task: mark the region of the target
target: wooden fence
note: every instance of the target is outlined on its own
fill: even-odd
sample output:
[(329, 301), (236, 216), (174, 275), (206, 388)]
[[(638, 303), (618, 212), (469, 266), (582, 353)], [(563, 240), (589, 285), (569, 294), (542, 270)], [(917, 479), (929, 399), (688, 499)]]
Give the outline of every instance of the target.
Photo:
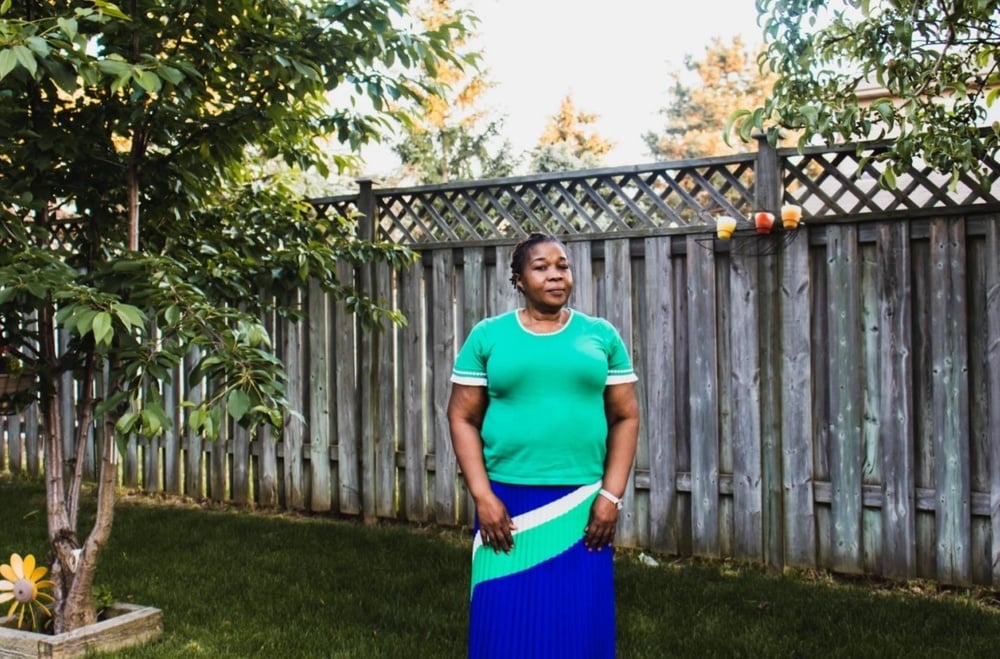
[[(763, 143), (756, 155), (383, 191), (364, 181), (358, 195), (316, 200), (320, 212), (360, 213), (363, 234), (405, 242), (420, 254), (418, 265), (397, 274), (375, 266), (343, 275), (402, 309), (410, 323), (383, 333), (365, 334), (342, 308), (314, 290), (306, 299), (307, 323), (273, 327), (290, 374), (288, 394), (302, 412), (278, 438), (231, 429), (214, 445), (174, 430), (149, 443), (131, 442), (122, 469), (123, 486), (264, 507), (458, 525), (470, 523), (473, 511), (451, 450), (445, 413), (452, 359), (474, 321), (519, 304), (507, 280), (512, 246), (527, 230), (554, 230), (566, 239), (575, 272), (574, 308), (609, 318), (629, 343), (638, 370), (642, 423), (639, 450), (620, 525), (619, 543), (676, 554), (748, 560), (774, 566), (815, 566), (842, 572), (1000, 587), (1000, 202), (997, 180), (989, 191), (963, 180), (955, 187), (917, 167), (891, 192), (877, 188), (876, 144), (857, 149), (772, 150)], [(759, 237), (745, 222), (730, 242), (713, 239), (711, 216), (777, 208), (783, 200), (805, 207), (803, 227)], [(34, 409), (5, 419), (0, 468), (37, 474), (41, 462)]]

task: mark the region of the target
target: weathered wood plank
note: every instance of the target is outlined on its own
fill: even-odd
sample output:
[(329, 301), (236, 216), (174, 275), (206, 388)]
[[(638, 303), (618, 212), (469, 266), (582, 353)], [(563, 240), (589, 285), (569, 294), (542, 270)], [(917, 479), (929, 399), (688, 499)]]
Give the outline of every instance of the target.
[[(487, 304), (485, 254), (483, 248), (465, 248), (462, 253), (463, 262), (461, 284), (461, 298), (459, 322), (456, 332), (457, 345), (456, 350), (462, 346), (475, 324), (485, 317)], [(461, 494), (457, 514), (458, 520), (473, 520), (475, 511), (474, 503), (463, 480), (461, 480), (459, 490)]]
[(308, 400), (309, 470), (309, 502), (308, 507), (311, 512), (330, 512), (332, 505), (330, 450), (331, 420), (330, 408), (332, 399), (329, 389), (331, 370), (329, 360), (332, 353), (330, 344), (333, 334), (330, 327), (331, 315), (329, 306), (332, 301), (314, 280), (310, 284), (307, 296), (307, 342), (306, 351), (308, 362), (307, 368), (309, 387), (305, 394)]
[(691, 468), (692, 485), (691, 494), (693, 551), (696, 555), (716, 557), (719, 551), (719, 493), (718, 484), (719, 466), (718, 375), (717, 350), (718, 330), (717, 326), (715, 264), (714, 253), (697, 245), (693, 239), (688, 239), (687, 268), (688, 326), (690, 367), (688, 372), (691, 431)]
[(744, 259), (730, 257), (724, 260), (729, 264), (729, 321), (730, 363), (729, 368), (730, 390), (732, 466), (733, 514), (733, 555), (740, 559), (763, 561), (763, 523), (762, 452), (760, 392), (760, 363), (758, 321), (758, 281), (756, 263), (750, 262), (751, 268)]
[(163, 490), (167, 493), (177, 495), (182, 494), (182, 462), (181, 437), (183, 430), (183, 422), (182, 409), (179, 403), (182, 373), (177, 367), (171, 370), (172, 382), (163, 384), (163, 405), (171, 419), (171, 426), (165, 429), (163, 440)]
[(671, 239), (646, 238), (644, 242), (646, 287), (643, 324), (647, 331), (642, 364), (635, 365), (643, 371), (639, 376), (646, 380), (644, 415), (640, 422), (644, 428), (648, 444), (649, 496), (649, 525), (650, 543), (653, 548), (670, 553), (678, 553), (677, 478), (676, 385), (674, 325), (677, 321), (673, 306), (673, 270), (671, 262)]
[(424, 521), (426, 517), (428, 475), (426, 470), (427, 440), (424, 430), (428, 413), (426, 395), (428, 388), (424, 378), (425, 344), (427, 333), (423, 331), (427, 321), (427, 313), (424, 307), (423, 278), (424, 263), (422, 259), (400, 273), (400, 290), (399, 301), (400, 309), (408, 319), (408, 325), (398, 331), (401, 368), (401, 414), (405, 415), (405, 422), (401, 426), (404, 455), (404, 510), (406, 519), (413, 521)]
[(884, 500), (882, 508), (882, 573), (891, 578), (909, 579), (916, 575), (914, 476), (914, 413), (911, 383), (913, 378), (912, 343), (911, 269), (908, 226), (902, 223), (880, 223), (877, 229), (878, 286), (880, 339), (878, 353), (880, 381), (879, 386), (879, 443), (882, 449), (882, 485)]
[[(144, 492), (158, 492), (162, 489), (161, 466), (161, 441), (158, 436), (142, 440), (143, 450), (143, 461), (142, 480)], [(93, 446), (94, 440), (93, 427), (88, 428), (86, 446)]]
[(16, 474), (24, 471), (24, 444), (22, 440), (21, 419), (20, 415), (6, 417), (6, 440), (8, 443), (8, 449), (7, 453), (9, 461), (9, 468), (11, 472)]
[[(359, 450), (360, 464), (359, 487), (363, 518), (370, 522), (376, 518), (376, 466), (377, 458), (376, 439), (377, 397), (376, 390), (382, 364), (378, 362), (379, 346), (383, 337), (371, 330), (362, 328), (357, 335), (358, 395), (360, 443)], [(359, 290), (369, 294), (374, 294), (374, 264), (365, 264), (358, 268)]]
[[(872, 484), (881, 484), (883, 480), (878, 410), (880, 397), (879, 354), (880, 338), (878, 284), (878, 267), (877, 244), (859, 241), (860, 275), (861, 342), (859, 348), (861, 353), (862, 375), (861, 441), (862, 463), (861, 476), (863, 485)], [(863, 506), (861, 531), (862, 545), (862, 570), (866, 573), (881, 573), (883, 539), (882, 534), (882, 518), (879, 512)]]
[(215, 502), (224, 502), (231, 499), (231, 495), (227, 488), (228, 482), (229, 462), (228, 458), (231, 429), (231, 425), (224, 422), (217, 438), (211, 442), (208, 475), (209, 498)]
[(592, 245), (590, 241), (570, 241), (566, 246), (573, 276), (573, 291), (569, 306), (589, 315), (595, 315), (595, 289), (592, 259)]
[[(973, 234), (969, 221), (966, 225), (966, 264), (968, 300), (967, 309), (969, 369), (968, 373), (969, 387), (970, 487), (973, 493), (991, 491), (990, 466), (990, 455), (994, 441), (988, 428), (990, 387), (988, 381), (988, 370), (989, 336), (986, 295), (988, 262), (1000, 259), (1000, 255), (986, 252), (987, 239)], [(977, 584), (988, 584), (992, 582), (993, 563), (989, 551), (976, 549), (981, 547), (985, 549), (991, 546), (991, 521), (988, 516), (984, 518), (977, 517), (973, 509), (971, 523), (970, 555), (971, 559), (971, 580)]]
[(241, 505), (245, 505), (251, 502), (250, 462), (251, 456), (249, 448), (250, 444), (249, 434), (246, 428), (235, 424), (232, 429), (231, 456), (231, 498), (234, 503)]
[(992, 543), (989, 552), (991, 563), (991, 587), (1000, 589), (1000, 443), (997, 439), (1000, 435), (1000, 256), (1000, 218), (993, 216), (993, 222), (988, 226), (985, 252), (987, 256), (984, 260), (986, 264), (985, 288), (987, 328), (986, 354), (986, 380), (989, 392), (988, 417), (985, 422), (991, 437), (989, 457), (990, 501), (990, 520)]
[[(398, 366), (394, 357), (396, 332), (394, 327), (387, 327), (374, 335), (376, 352), (375, 361), (377, 368), (374, 384), (375, 410), (374, 429), (375, 475), (375, 513), (377, 517), (392, 518), (396, 516), (397, 504), (397, 487), (398, 473), (396, 463), (396, 456), (400, 440), (397, 428), (399, 416), (395, 401), (395, 390), (398, 379)], [(377, 299), (386, 301), (393, 300), (393, 277), (388, 264), (380, 263), (375, 266), (374, 280)]]
[(256, 500), (259, 505), (265, 508), (273, 508), (280, 505), (280, 472), (277, 459), (277, 451), (278, 445), (270, 428), (262, 426), (257, 433), (257, 440), (251, 446), (256, 446), (258, 456), (256, 464)]
[(965, 264), (964, 221), (959, 219), (940, 219), (931, 222), (931, 284), (934, 306), (930, 321), (930, 341), (933, 378), (931, 382), (936, 486), (939, 502), (935, 518), (937, 554), (937, 575), (948, 583), (966, 584), (971, 582), (971, 535), (969, 501), (970, 494), (968, 357), (966, 316), (967, 312)]
[[(781, 365), (780, 413), (783, 496), (782, 506), (785, 543), (784, 559), (787, 566), (814, 566), (816, 562), (816, 523), (812, 484), (814, 477), (811, 395), (813, 375), (811, 368), (812, 343), (810, 334), (811, 304), (808, 240), (799, 234), (780, 255), (780, 317), (778, 342)], [(808, 229), (797, 229), (805, 234)]]
[(832, 540), (832, 568), (844, 572), (858, 572), (862, 566), (862, 486), (861, 374), (863, 365), (859, 363), (860, 327), (860, 265), (856, 226), (835, 226), (827, 229), (827, 270), (830, 305), (836, 311), (829, 316), (829, 335), (830, 363), (828, 367), (830, 407), (830, 478), (833, 489), (833, 500), (831, 504)]
[(493, 295), (487, 298), (488, 302), (493, 302), (487, 306), (487, 315), (497, 315), (523, 306), (523, 301), (520, 295), (510, 281), (512, 275), (510, 265), (514, 249), (514, 245), (497, 245), (495, 252), (496, 289), (492, 291)]
[[(604, 284), (608, 300), (607, 320), (616, 327), (634, 359), (633, 314), (631, 293), (632, 281), (629, 240), (612, 240), (604, 243), (605, 261)], [(639, 534), (634, 512), (635, 508), (634, 478), (630, 476), (623, 498), (628, 507), (619, 517), (616, 538), (624, 543), (634, 545)]]
[[(184, 494), (193, 498), (199, 498), (205, 495), (204, 488), (203, 441), (199, 433), (192, 432), (188, 423), (190, 409), (184, 413), (183, 438), (185, 452), (184, 489)], [(187, 399), (196, 406), (202, 402), (204, 394), (203, 384), (198, 383), (187, 387)], [(183, 369), (185, 373), (191, 373), (201, 358), (198, 349), (194, 349), (185, 356), (183, 363)]]
[(139, 487), (140, 468), (141, 462), (138, 441), (135, 435), (131, 435), (126, 442), (125, 447), (125, 456), (123, 461), (122, 474), (122, 484), (128, 487), (135, 488)]
[(430, 326), (432, 340), (429, 358), (435, 366), (431, 375), (431, 424), (434, 453), (434, 513), (436, 522), (452, 524), (457, 523), (457, 463), (451, 443), (446, 411), (450, 388), (451, 369), (457, 349), (454, 330), (455, 322), (454, 258), (451, 249), (442, 249), (434, 252), (432, 257), (433, 269), (430, 282), (431, 313)]
[[(283, 468), (285, 505), (292, 510), (305, 510), (307, 498), (305, 486), (304, 458), (303, 451), (307, 438), (307, 431), (304, 420), (307, 413), (305, 384), (307, 380), (307, 372), (305, 368), (304, 348), (305, 342), (303, 323), (287, 321), (282, 326), (282, 355), (288, 377), (286, 385), (286, 396), (292, 408), (297, 414), (286, 415), (282, 436), (284, 452)], [(288, 303), (297, 307), (305, 303), (300, 293), (294, 292)]]
[[(254, 497), (259, 505), (266, 508), (276, 507), (280, 504), (279, 487), (279, 469), (277, 459), (277, 443), (270, 428), (262, 427), (257, 432), (256, 440), (251, 442), (250, 450), (257, 454), (253, 476), (255, 486)], [(277, 331), (273, 314), (268, 314), (262, 320), (272, 341), (275, 342)]]
[[(343, 303), (337, 303), (333, 310), (334, 321), (333, 326), (337, 446), (337, 457), (339, 488), (336, 495), (339, 505), (339, 511), (346, 514), (358, 514), (362, 513), (360, 459), (360, 430), (356, 350), (357, 322), (355, 317), (349, 313)], [(349, 284), (354, 284), (354, 271), (350, 264), (345, 263), (338, 266), (340, 280)]]
[[(759, 293), (757, 298), (760, 378), (760, 411), (763, 502), (763, 550), (765, 566), (779, 567), (785, 564), (786, 536), (784, 505), (783, 478), (781, 385), (783, 357), (780, 350), (781, 332), (781, 318), (780, 279), (777, 256), (766, 249), (764, 254), (740, 255), (736, 258), (756, 259)], [(775, 236), (757, 236), (752, 239), (758, 241), (757, 250), (774, 242)]]

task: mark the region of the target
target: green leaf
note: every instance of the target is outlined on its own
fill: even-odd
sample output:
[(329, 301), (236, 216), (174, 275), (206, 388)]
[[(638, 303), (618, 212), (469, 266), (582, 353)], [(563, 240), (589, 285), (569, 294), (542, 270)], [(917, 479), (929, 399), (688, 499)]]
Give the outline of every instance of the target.
[(120, 435), (128, 435), (133, 431), (139, 420), (139, 415), (133, 411), (129, 411), (122, 415), (115, 424), (115, 430)]
[(150, 93), (157, 93), (162, 87), (162, 83), (160, 77), (148, 70), (140, 70), (133, 73), (133, 78), (141, 88)]
[(97, 309), (83, 308), (78, 313), (74, 313), (73, 318), (68, 319), (67, 327), (71, 327), (75, 321), (76, 330), (81, 336), (93, 331), (93, 323), (98, 313)]
[(37, 62), (34, 54), (28, 47), (21, 45), (17, 45), (12, 48), (17, 62), (27, 70), (29, 74), (33, 76), (37, 70)]
[(17, 65), (17, 59), (13, 49), (7, 48), (0, 51), (0, 80), (7, 76)]
[(96, 344), (110, 344), (113, 335), (112, 320), (111, 314), (107, 312), (100, 312), (95, 315), (93, 321), (92, 330)]
[(174, 85), (180, 85), (184, 79), (183, 73), (177, 69), (169, 66), (163, 66), (157, 71), (160, 77)]
[(118, 6), (105, 0), (93, 0), (94, 6), (99, 9), (102, 14), (122, 20), (130, 20), (129, 16), (122, 11)]
[(115, 76), (121, 76), (130, 74), (130, 65), (126, 62), (115, 59), (105, 59), (96, 62), (96, 66), (103, 72)]
[(141, 310), (134, 306), (129, 304), (120, 303), (113, 305), (113, 310), (126, 328), (143, 326), (145, 322), (145, 316)]
[(151, 437), (158, 435), (163, 431), (161, 416), (158, 415), (148, 406), (141, 411), (142, 426), (141, 430), (143, 435)]
[(237, 389), (233, 389), (230, 393), (227, 399), (227, 409), (229, 414), (237, 421), (241, 420), (246, 414), (250, 407), (251, 402), (249, 396), (243, 390)]
[(72, 18), (58, 17), (56, 23), (70, 41), (74, 40), (78, 31), (78, 24), (76, 20)]
[(34, 53), (39, 57), (45, 58), (50, 54), (51, 50), (47, 41), (41, 37), (35, 36), (25, 38), (25, 42), (30, 49)]

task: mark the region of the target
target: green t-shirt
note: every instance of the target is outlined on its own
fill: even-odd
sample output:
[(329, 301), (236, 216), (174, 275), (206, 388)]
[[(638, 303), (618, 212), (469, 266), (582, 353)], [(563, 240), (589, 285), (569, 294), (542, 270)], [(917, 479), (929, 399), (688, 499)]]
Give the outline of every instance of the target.
[(511, 484), (552, 485), (590, 484), (602, 479), (606, 452), (607, 424), (604, 407), (605, 386), (637, 381), (627, 349), (617, 330), (607, 321), (570, 310), (570, 320), (556, 332), (538, 335), (522, 327), (517, 311), (482, 320), (474, 327), (456, 359), (451, 380), (458, 384), (487, 387), (488, 403), (481, 430), (486, 469), (490, 479)]

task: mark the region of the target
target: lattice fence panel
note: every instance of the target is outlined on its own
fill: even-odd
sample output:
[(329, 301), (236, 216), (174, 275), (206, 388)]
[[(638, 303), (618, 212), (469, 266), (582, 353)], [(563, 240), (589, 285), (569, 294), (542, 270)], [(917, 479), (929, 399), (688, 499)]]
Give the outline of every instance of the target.
[(960, 176), (953, 187), (949, 176), (934, 171), (924, 163), (915, 161), (909, 170), (897, 176), (895, 189), (885, 189), (878, 184), (886, 166), (874, 159), (882, 149), (872, 147), (859, 152), (852, 148), (833, 150), (827, 148), (806, 150), (801, 154), (786, 150), (780, 151), (785, 200), (802, 205), (805, 216), (829, 218), (876, 214), (911, 213), (928, 210), (1000, 203), (1000, 166), (994, 161), (983, 161), (992, 172), (990, 188), (984, 189), (975, 178), (966, 174)]
[(713, 216), (722, 213), (746, 214), (753, 208), (753, 156), (742, 156), (613, 170), (600, 170), (425, 187), (375, 190), (381, 234), (395, 241), (413, 244), (437, 242), (475, 242), (517, 237), (537, 230), (567, 235), (640, 232), (651, 229), (713, 224)]

